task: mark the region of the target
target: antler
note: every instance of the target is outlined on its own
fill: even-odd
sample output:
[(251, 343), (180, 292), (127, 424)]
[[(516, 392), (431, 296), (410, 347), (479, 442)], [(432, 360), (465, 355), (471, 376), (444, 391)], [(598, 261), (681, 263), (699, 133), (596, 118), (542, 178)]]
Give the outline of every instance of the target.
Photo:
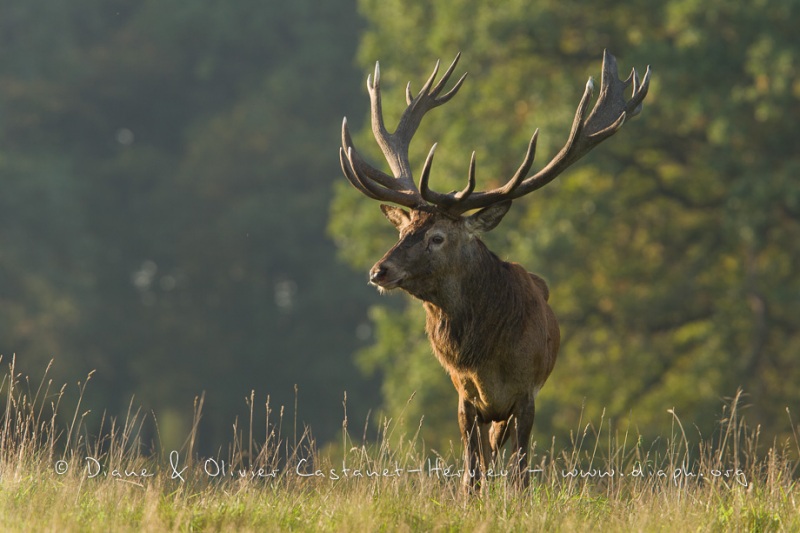
[[(502, 187), (489, 191), (472, 194), (457, 193), (441, 194), (423, 190), (422, 196), (453, 214), (487, 206), (503, 200), (515, 199), (534, 191), (549, 183), (567, 168), (597, 145), (618, 131), (628, 117), (633, 117), (642, 111), (642, 104), (649, 87), (650, 70), (648, 65), (644, 78), (640, 81), (635, 68), (625, 81), (619, 80), (616, 58), (604, 50), (600, 94), (590, 114), (585, 118), (594, 88), (592, 77), (588, 80), (585, 90), (577, 109), (568, 141), (557, 155), (538, 173), (523, 179), (529, 170), (534, 159), (538, 130), (532, 136), (523, 162), (512, 178)], [(467, 191), (474, 189), (474, 154), (471, 162)], [(632, 98), (626, 102), (624, 91), (632, 84)]]
[[(411, 208), (419, 208), (425, 206), (426, 202), (415, 185), (410, 167), (408, 152), (410, 142), (425, 114), (430, 110), (449, 101), (458, 92), (466, 76), (466, 72), (449, 91), (439, 96), (453, 72), (460, 57), (460, 52), (453, 61), (437, 84), (433, 86), (439, 67), (438, 60), (432, 73), (416, 97), (412, 97), (410, 81), (406, 88), (407, 107), (401, 117), (396, 131), (390, 134), (385, 127), (382, 113), (380, 89), (380, 71), (378, 62), (375, 67), (374, 78), (368, 76), (367, 87), (371, 102), (371, 120), (373, 133), (393, 173), (394, 178), (367, 164), (355, 151), (345, 117), (342, 127), (342, 146), (339, 151), (340, 161), (344, 174), (355, 187), (370, 198), (396, 203)], [(430, 160), (423, 169), (424, 176), (429, 172)]]
[[(343, 126), (340, 160), (345, 175), (356, 188), (369, 197), (413, 208), (423, 208), (431, 204), (450, 216), (457, 216), (467, 211), (488, 206), (501, 201), (519, 198), (544, 186), (597, 145), (618, 131), (627, 118), (639, 114), (649, 87), (650, 70), (648, 66), (641, 83), (635, 68), (626, 80), (619, 80), (616, 58), (604, 50), (600, 93), (592, 111), (586, 116), (594, 88), (593, 79), (589, 79), (577, 109), (570, 134), (565, 145), (547, 165), (534, 175), (525, 178), (533, 163), (538, 135), (538, 128), (533, 134), (523, 161), (518, 170), (504, 186), (488, 191), (475, 193), (475, 153), (471, 157), (467, 185), (462, 191), (444, 194), (433, 191), (428, 187), (429, 174), (436, 145), (431, 148), (422, 170), (419, 189), (415, 187), (408, 160), (408, 146), (424, 114), (429, 110), (448, 101), (459, 89), (466, 76), (462, 76), (451, 90), (442, 96), (438, 96), (452, 73), (460, 54), (455, 59), (437, 85), (431, 89), (437, 72), (439, 63), (417, 97), (411, 99), (410, 84), (407, 88), (407, 107), (394, 134), (389, 134), (384, 127), (381, 110), (379, 86), (379, 70), (376, 64), (374, 84), (369, 77), (367, 83), (372, 105), (372, 129), (394, 174), (394, 178), (366, 164), (354, 150), (345, 119)], [(624, 91), (632, 85), (631, 100), (625, 100)]]

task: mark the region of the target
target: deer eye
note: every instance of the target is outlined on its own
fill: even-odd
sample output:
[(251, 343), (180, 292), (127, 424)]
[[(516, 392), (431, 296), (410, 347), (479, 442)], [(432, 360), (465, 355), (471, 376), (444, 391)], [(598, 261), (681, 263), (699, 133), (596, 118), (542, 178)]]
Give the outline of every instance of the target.
[(441, 245), (444, 241), (445, 240), (443, 236), (441, 235), (435, 235), (431, 237), (430, 242), (433, 244), (437, 245)]

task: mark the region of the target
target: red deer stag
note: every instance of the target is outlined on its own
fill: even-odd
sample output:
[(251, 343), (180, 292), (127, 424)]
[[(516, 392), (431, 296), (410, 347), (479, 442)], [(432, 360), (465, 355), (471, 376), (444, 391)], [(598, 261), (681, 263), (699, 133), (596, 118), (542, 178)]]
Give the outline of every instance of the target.
[[(355, 151), (345, 118), (342, 129), (341, 166), (351, 184), (368, 197), (408, 208), (381, 205), (382, 211), (400, 232), (399, 241), (371, 268), (368, 279), (382, 291), (399, 288), (424, 302), (427, 332), (435, 354), (448, 373), (458, 393), (458, 419), (465, 452), (464, 489), (478, 488), (480, 479), (510, 435), (513, 443), (513, 476), (525, 487), (529, 481), (527, 453), (535, 412), (535, 398), (554, 367), (560, 343), (559, 325), (548, 303), (549, 291), (544, 280), (515, 263), (504, 262), (485, 247), (478, 235), (496, 227), (510, 207), (513, 200), (543, 187), (586, 153), (619, 130), (627, 119), (639, 113), (649, 85), (649, 66), (641, 83), (635, 69), (626, 81), (619, 80), (615, 57), (606, 52), (603, 57), (601, 88), (594, 108), (587, 114), (594, 87), (591, 77), (586, 85), (566, 144), (540, 172), (527, 176), (534, 159), (538, 130), (533, 135), (520, 168), (503, 187), (475, 193), (475, 155), (473, 151), (466, 187), (459, 192), (439, 193), (428, 188), (429, 175), (436, 145), (431, 149), (421, 171), (418, 188), (413, 180), (408, 153), (410, 142), (426, 112), (449, 101), (461, 87), (466, 73), (446, 92), (442, 92), (458, 61), (458, 54), (439, 82), (435, 83), (439, 62), (417, 96), (412, 95), (409, 83), (406, 89), (407, 106), (394, 133), (387, 132), (382, 115), (379, 64), (366, 82), (371, 102), (371, 128), (394, 176), (368, 165)], [(627, 101), (623, 92), (632, 84), (632, 97)]]

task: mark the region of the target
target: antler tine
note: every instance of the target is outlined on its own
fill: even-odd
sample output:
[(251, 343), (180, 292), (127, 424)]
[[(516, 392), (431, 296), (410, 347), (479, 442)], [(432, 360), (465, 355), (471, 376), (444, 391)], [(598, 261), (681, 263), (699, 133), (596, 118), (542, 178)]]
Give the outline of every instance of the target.
[(468, 181), (467, 185), (463, 190), (456, 193), (454, 197), (457, 201), (461, 201), (469, 196), (474, 190), (476, 183), (475, 175), (476, 161), (476, 153), (477, 152), (473, 151), (471, 156), (468, 175)]
[(347, 178), (357, 189), (370, 198), (378, 200), (391, 202), (411, 208), (419, 207), (419, 193), (415, 190), (397, 190), (381, 187), (372, 180), (358, 174), (353, 161), (353, 151), (351, 147), (345, 154), (344, 150), (340, 147), (340, 163), (344, 173)]
[[(531, 139), (524, 161), (517, 172), (504, 186), (490, 191), (474, 193), (454, 202), (455, 196), (449, 194), (442, 204), (452, 215), (487, 206), (505, 199), (515, 199), (538, 189), (555, 179), (563, 171), (587, 153), (595, 146), (618, 131), (623, 125), (627, 118), (634, 116), (640, 112), (649, 87), (650, 71), (649, 65), (640, 85), (636, 70), (624, 81), (619, 80), (616, 60), (613, 55), (604, 50), (600, 92), (591, 112), (586, 116), (594, 89), (594, 82), (592, 78), (588, 80), (576, 111), (571, 130), (565, 145), (545, 167), (534, 175), (523, 179), (532, 164), (534, 155), (538, 130)], [(623, 91), (633, 84), (631, 99), (626, 101)]]
[(430, 172), (435, 150), (438, 144), (439, 143), (434, 143), (430, 150), (428, 155), (426, 158), (421, 174), (418, 188), (423, 199), (434, 204), (438, 204), (437, 200), (440, 200), (440, 196), (445, 196), (430, 190), (428, 185)]
[(515, 174), (504, 187), (499, 190), (501, 196), (509, 194), (515, 190), (523, 181), (530, 169), (533, 163), (538, 139), (539, 129), (537, 128), (531, 138), (523, 161)]
[(456, 56), (451, 64), (445, 72), (441, 79), (431, 93), (435, 98), (435, 102), (437, 106), (445, 103), (451, 99), (458, 92), (467, 76), (468, 72), (464, 73), (448, 92), (441, 96), (438, 96), (444, 87), (454, 71), (457, 64), (461, 56), (460, 51)]
[[(340, 146), (339, 153), (340, 165), (345, 176), (354, 187), (368, 197), (372, 199), (380, 199), (370, 191), (362, 182), (354, 168), (351, 157), (346, 156), (344, 148)], [(352, 157), (352, 149), (348, 149), (348, 155)]]
[(650, 74), (651, 73), (649, 64), (640, 85), (638, 74), (635, 69), (632, 69), (630, 76), (626, 82), (626, 86), (630, 79), (633, 85), (631, 99), (627, 107), (627, 114), (629, 118), (637, 115), (643, 110), (643, 100), (647, 93), (649, 88)]
[(374, 78), (367, 77), (367, 86), (371, 104), (371, 122), (373, 133), (396, 179), (401, 186), (408, 188), (409, 186), (414, 187), (407, 153), (408, 141), (404, 147), (402, 142), (398, 142), (397, 132), (390, 134), (385, 126), (382, 110), (382, 105), (380, 87), (380, 71), (379, 62), (376, 62)]
[(443, 212), (446, 212), (472, 193), (476, 185), (475, 174), (475, 152), (472, 153), (469, 169), (467, 186), (461, 191), (445, 194), (432, 191), (429, 187), (429, 175), (433, 157), (437, 144), (434, 144), (429, 153), (426, 159), (421, 176), (419, 186), (420, 193), (424, 199), (434, 205), (440, 207)]
[[(430, 88), (433, 84), (437, 75), (440, 64), (440, 60), (437, 59), (432, 72), (420, 90), (417, 97), (410, 102), (408, 100), (408, 90), (406, 95), (408, 105), (411, 106), (414, 100), (418, 100), (423, 97), (429, 94)], [(448, 71), (443, 78), (445, 82), (448, 75)], [(407, 87), (408, 89), (410, 86), (410, 80)]]
[(348, 158), (352, 163), (352, 168), (356, 174), (361, 174), (367, 176), (374, 181), (385, 187), (392, 189), (397, 189), (396, 179), (366, 163), (360, 156), (355, 149), (349, 130), (347, 119), (345, 116), (342, 125), (342, 146), (347, 154), (352, 154)]

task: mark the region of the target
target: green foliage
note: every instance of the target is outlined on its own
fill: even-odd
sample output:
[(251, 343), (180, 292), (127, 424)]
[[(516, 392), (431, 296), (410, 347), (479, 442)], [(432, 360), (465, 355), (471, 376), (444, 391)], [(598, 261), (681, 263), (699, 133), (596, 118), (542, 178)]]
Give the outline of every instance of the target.
[[(750, 415), (770, 435), (780, 434), (786, 406), (799, 404), (798, 367), (794, 364), (800, 345), (800, 276), (795, 266), (800, 256), (800, 151), (794, 131), (800, 119), (799, 51), (794, 24), (800, 14), (800, 2), (780, 0), (738, 4), (725, 1), (603, 2), (581, 5), (551, 1), (503, 3), (503, 9), (475, 0), (405, 6), (403, 2), (362, 0), (360, 7), (369, 22), (358, 54), (365, 68), (380, 58), (387, 123), (393, 125), (404, 102), (400, 90), (407, 79), (417, 90), (438, 57), (447, 62), (459, 49), (465, 53), (459, 68), (471, 74), (456, 99), (427, 116), (411, 150), (416, 169), (431, 143), (439, 141), (431, 186), (447, 191), (462, 185), (470, 150), (477, 150), (479, 188), (493, 187), (512, 174), (521, 159), (527, 139), (537, 126), (541, 131), (536, 168), (540, 168), (562, 143), (586, 76), (598, 76), (603, 47), (617, 55), (622, 70), (653, 65), (653, 80), (643, 113), (599, 149), (546, 188), (519, 202), (489, 242), (499, 256), (517, 261), (548, 279), (563, 338), (560, 360), (540, 398), (535, 435), (566, 434), (582, 413), (595, 418), (603, 408), (612, 420), (631, 420), (644, 434), (657, 434), (664, 406), (672, 407), (711, 434), (720, 398), (732, 396), (740, 385), (751, 395)], [(390, 416), (396, 416), (410, 391), (444, 390), (447, 379), (427, 361), (413, 374), (406, 365), (423, 351), (410, 345), (422, 336), (420, 312), (372, 312), (377, 325), (376, 345), (365, 353), (384, 374), (384, 399)], [(357, 225), (334, 210), (333, 229), (336, 236), (360, 234), (364, 240), (348, 239), (348, 253), (363, 270), (389, 248), (391, 238), (379, 247), (381, 216), (374, 204), (370, 218), (361, 212), (375, 203), (340, 188), (335, 203), (355, 206)], [(427, 441), (447, 442), (442, 423), (455, 412), (433, 420), (439, 404), (418, 406), (426, 415)], [(366, 132), (357, 138), (359, 148), (374, 144)], [(418, 308), (420, 303), (406, 299), (408, 308)]]
[[(213, 447), (252, 389), (276, 408), (294, 403), (296, 383), (306, 406), (297, 423), (311, 422), (322, 437), (337, 430), (343, 391), (348, 391), (354, 416), (366, 416), (374, 386), (360, 375), (350, 356), (364, 342), (355, 336), (373, 294), (358, 290), (360, 279), (335, 260), (335, 248), (325, 234), (332, 183), (339, 180), (335, 148), (341, 116), (357, 96), (352, 63), (360, 23), (349, 0), (318, 5), (312, 1), (227, 3), (215, 1), (140, 2), (81, 0), (69, 3), (11, 0), (0, 5), (3, 27), (0, 67), (0, 354), (17, 354), (20, 368), (33, 373), (55, 358), (54, 376), (71, 383), (97, 368), (96, 381), (106, 400), (86, 408), (123, 412), (132, 393), (166, 420), (189, 422), (192, 399), (206, 390), (208, 445)], [(161, 435), (181, 434), (180, 427)]]

